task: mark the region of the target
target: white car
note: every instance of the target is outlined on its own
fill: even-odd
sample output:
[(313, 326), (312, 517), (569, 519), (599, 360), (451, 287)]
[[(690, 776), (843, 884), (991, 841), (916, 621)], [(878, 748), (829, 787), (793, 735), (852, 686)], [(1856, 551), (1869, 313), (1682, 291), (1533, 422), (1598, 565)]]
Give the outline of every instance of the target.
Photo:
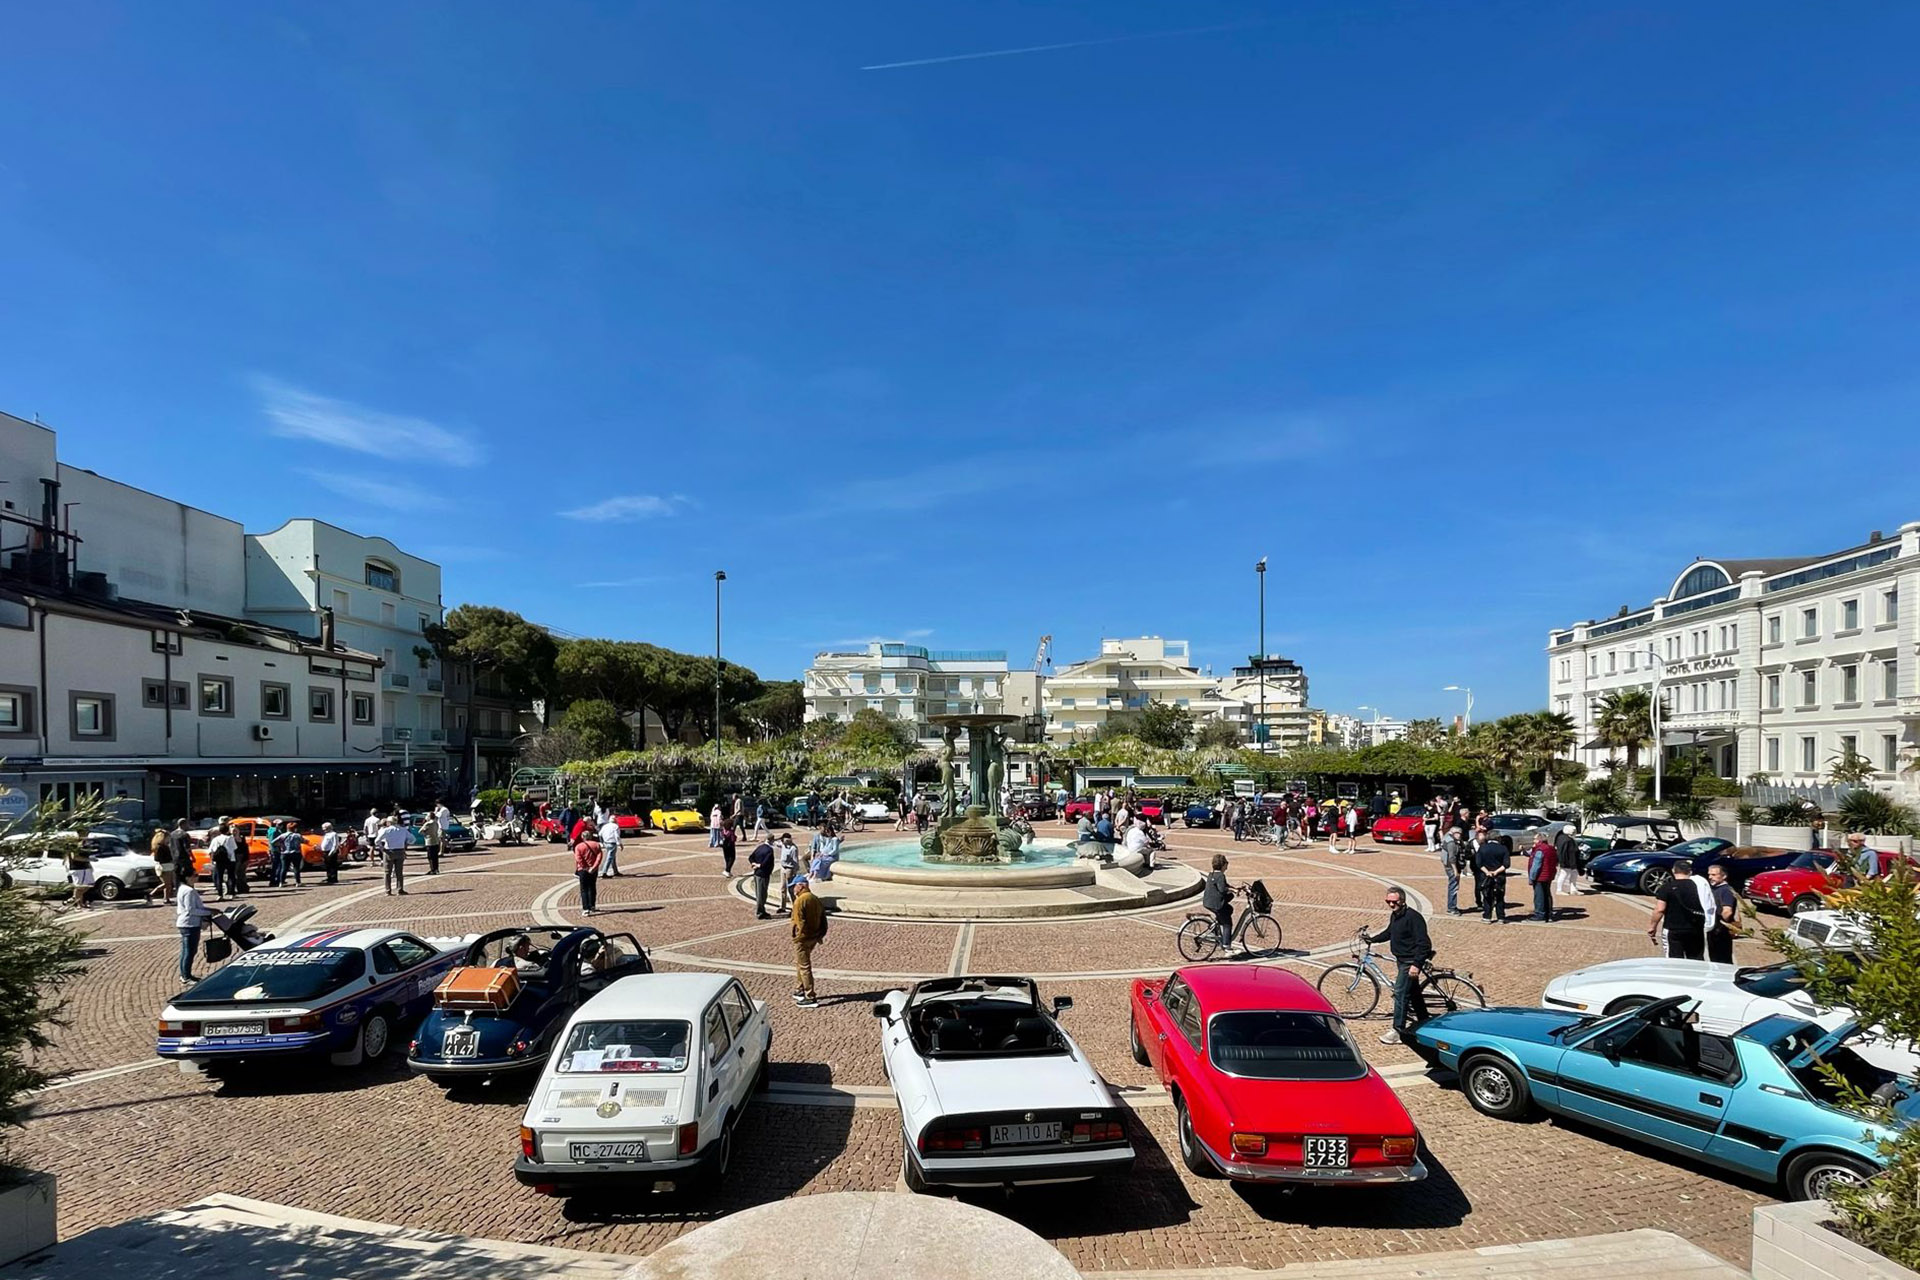
[[(1791, 963), (1743, 967), (1686, 960), (1647, 958), (1608, 962), (1560, 975), (1545, 985), (1542, 1005), (1592, 1014), (1613, 1014), (1674, 995), (1692, 996), (1700, 1032), (1729, 1035), (1767, 1016), (1784, 1015), (1834, 1029), (1854, 1020), (1851, 1009), (1819, 1006), (1804, 992), (1804, 979)], [(1868, 1037), (1851, 1045), (1867, 1062), (1910, 1078), (1920, 1073), (1920, 1053), (1884, 1038)]]
[[(159, 883), (158, 866), (148, 854), (136, 852), (116, 837), (90, 833), (83, 841), (95, 876), (92, 895), (104, 901), (114, 901), (129, 893), (144, 894)], [(23, 833), (0, 840), (0, 887), (15, 884), (45, 887), (70, 883), (65, 849), (77, 836), (60, 837), (58, 844), (29, 851), (24, 844), (37, 838)]]
[(1786, 930), (1789, 937), (1799, 946), (1810, 949), (1847, 950), (1865, 950), (1870, 940), (1869, 930), (1861, 920), (1842, 910), (1823, 908), (1800, 912), (1792, 918)]
[(1043, 1008), (1035, 982), (1021, 977), (965, 976), (934, 979), (892, 992), (872, 1006), (880, 1025), (885, 1070), (900, 1108), (903, 1130), (902, 1176), (909, 1189), (918, 1192), (933, 1186), (1000, 1186), (1075, 1181), (1128, 1172), (1135, 1159), (1120, 1108), (1104, 1080), (1056, 1020), (1071, 1005), (1071, 997), (1059, 997)]
[(864, 822), (882, 822), (892, 820), (892, 811), (887, 803), (877, 800), (862, 800), (853, 803), (853, 809)]
[(544, 1195), (569, 1196), (649, 1189), (668, 1181), (678, 1190), (704, 1191), (717, 1185), (731, 1160), (734, 1127), (755, 1093), (766, 1088), (772, 1029), (763, 1003), (752, 998), (736, 978), (714, 973), (653, 973), (621, 978), (575, 1011), (559, 1036), (523, 1115), (514, 1177)]

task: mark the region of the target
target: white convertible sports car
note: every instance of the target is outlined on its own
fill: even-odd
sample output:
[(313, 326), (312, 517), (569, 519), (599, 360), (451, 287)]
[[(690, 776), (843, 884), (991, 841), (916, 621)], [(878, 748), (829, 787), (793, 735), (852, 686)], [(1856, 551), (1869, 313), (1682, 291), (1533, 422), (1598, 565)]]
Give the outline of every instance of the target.
[[(1803, 991), (1804, 980), (1791, 963), (1746, 967), (1649, 957), (1604, 963), (1557, 976), (1546, 985), (1542, 1002), (1546, 1007), (1609, 1015), (1675, 995), (1693, 996), (1700, 1032), (1729, 1035), (1762, 1018), (1778, 1014), (1812, 1022), (1833, 1030), (1853, 1020), (1852, 1010), (1842, 1007), (1821, 1008)], [(1851, 1045), (1861, 1058), (1908, 1078), (1920, 1073), (1920, 1053), (1883, 1038), (1864, 1038)]]
[(1074, 1181), (1127, 1172), (1135, 1160), (1119, 1106), (1102, 1078), (1058, 1022), (1058, 1014), (1071, 1007), (1071, 997), (1059, 997), (1043, 1008), (1035, 982), (1021, 977), (965, 976), (934, 979), (891, 993), (871, 1007), (880, 1020), (884, 1065), (901, 1111), (904, 1145), (901, 1173), (909, 1189), (918, 1192), (933, 1186), (1002, 1186)]

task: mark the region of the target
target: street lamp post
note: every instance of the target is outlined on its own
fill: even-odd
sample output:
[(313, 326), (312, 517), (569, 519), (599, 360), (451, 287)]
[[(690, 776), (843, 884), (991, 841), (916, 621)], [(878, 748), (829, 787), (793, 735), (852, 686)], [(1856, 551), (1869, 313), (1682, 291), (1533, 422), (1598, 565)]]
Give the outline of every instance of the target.
[(1664, 668), (1658, 655), (1656, 647), (1650, 641), (1647, 651), (1653, 675), (1650, 705), (1650, 715), (1654, 761), (1654, 783), (1653, 800), (1657, 804), (1663, 801), (1663, 765), (1664, 747), (1662, 739), (1661, 712), (1661, 685)]
[(1465, 693), (1465, 714), (1463, 720), (1463, 730), (1471, 727), (1471, 714), (1473, 703), (1473, 695), (1470, 687), (1450, 684), (1444, 687), (1443, 691), (1459, 691)]
[(1264, 640), (1264, 579), (1267, 567), (1267, 557), (1263, 556), (1255, 565), (1259, 586), (1259, 655), (1256, 661), (1259, 683), (1259, 718), (1255, 726), (1254, 737), (1257, 748), (1265, 753), (1267, 735), (1265, 715), (1265, 662), (1266, 650)]
[(721, 658), (721, 585), (726, 579), (725, 571), (716, 571), (714, 576), (715, 582), (715, 685), (714, 700), (715, 712), (713, 726), (716, 795), (721, 771), (721, 717), (722, 681)]

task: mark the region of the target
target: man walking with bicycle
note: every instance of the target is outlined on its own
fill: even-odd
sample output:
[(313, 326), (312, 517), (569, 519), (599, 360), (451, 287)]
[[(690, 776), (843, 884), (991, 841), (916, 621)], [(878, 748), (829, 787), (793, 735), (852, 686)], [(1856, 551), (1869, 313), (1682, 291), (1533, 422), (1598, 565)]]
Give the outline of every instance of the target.
[(1377, 934), (1370, 934), (1363, 928), (1359, 934), (1371, 944), (1386, 942), (1396, 964), (1392, 1020), (1392, 1029), (1379, 1038), (1382, 1044), (1398, 1044), (1411, 1029), (1410, 1012), (1415, 1023), (1425, 1015), (1416, 990), (1435, 954), (1424, 917), (1406, 905), (1405, 891), (1394, 886), (1386, 891), (1385, 900), (1391, 914), (1386, 928)]

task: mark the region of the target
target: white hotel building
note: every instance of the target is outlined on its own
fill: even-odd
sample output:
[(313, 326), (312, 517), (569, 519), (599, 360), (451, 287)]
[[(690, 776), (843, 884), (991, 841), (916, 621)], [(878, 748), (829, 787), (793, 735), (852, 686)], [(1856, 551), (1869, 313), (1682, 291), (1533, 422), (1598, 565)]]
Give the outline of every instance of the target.
[(1720, 776), (1743, 779), (1760, 772), (1784, 784), (1824, 781), (1834, 760), (1850, 748), (1876, 765), (1879, 783), (1913, 794), (1915, 775), (1907, 767), (1920, 739), (1919, 633), (1914, 614), (1920, 606), (1920, 520), (1903, 525), (1892, 539), (1874, 532), (1864, 544), (1824, 555), (1756, 560), (1699, 560), (1683, 569), (1666, 595), (1639, 610), (1554, 631), (1547, 642), (1549, 705), (1576, 720), (1580, 759), (1591, 766), (1618, 752), (1595, 741), (1596, 704), (1610, 691), (1657, 686), (1669, 709), (1663, 725), (1663, 750), (1695, 747)]
[[(1152, 703), (1170, 704), (1190, 712), (1196, 725), (1214, 717), (1245, 724), (1246, 704), (1223, 694), (1220, 679), (1190, 666), (1189, 642), (1151, 636), (1125, 639), (1103, 638), (1099, 655), (1058, 669), (1044, 684), (1043, 703), (1048, 741), (1058, 746), (1095, 737), (1111, 713), (1140, 710)], [(1269, 706), (1270, 720), (1279, 709)]]
[(873, 641), (861, 650), (819, 652), (803, 676), (804, 720), (848, 720), (865, 708), (909, 724), (922, 745), (937, 743), (939, 736), (928, 716), (976, 710), (1027, 716), (1039, 709), (1035, 672), (1010, 670), (1005, 650), (934, 650), (913, 644)]

